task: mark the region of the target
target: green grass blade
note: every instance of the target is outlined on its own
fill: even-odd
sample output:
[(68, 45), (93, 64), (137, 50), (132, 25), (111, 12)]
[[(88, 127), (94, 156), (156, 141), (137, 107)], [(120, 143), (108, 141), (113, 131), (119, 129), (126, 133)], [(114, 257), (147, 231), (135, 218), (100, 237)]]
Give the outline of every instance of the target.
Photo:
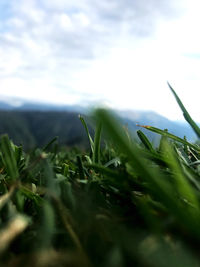
[(79, 174), (80, 180), (84, 180), (85, 178), (84, 170), (83, 166), (83, 162), (82, 161), (81, 156), (78, 155), (77, 158), (77, 163), (79, 171)]
[(182, 102), (174, 90), (168, 82), (168, 85), (173, 94), (174, 95), (177, 102), (183, 113), (183, 115), (185, 119), (190, 125), (193, 129), (197, 136), (200, 138), (200, 128), (198, 126), (193, 120), (188, 112), (184, 106)]
[(66, 178), (67, 177), (69, 173), (69, 165), (65, 163), (64, 162), (62, 168), (63, 174)]
[(53, 199), (55, 203), (59, 214), (62, 221), (63, 225), (71, 238), (75, 246), (79, 252), (81, 257), (82, 257), (82, 262), (83, 266), (87, 266), (89, 267), (91, 266), (90, 261), (82, 245), (78, 235), (77, 234), (74, 229), (74, 227), (72, 224), (73, 219), (72, 218), (70, 214), (68, 209), (64, 206), (60, 200), (56, 198)]
[(189, 183), (186, 177), (183, 172), (183, 170), (179, 161), (178, 157), (172, 147), (166, 139), (164, 143), (163, 141), (163, 156), (170, 169), (172, 172), (173, 176), (177, 189), (177, 190), (180, 194), (180, 196), (193, 206), (196, 209), (195, 212), (199, 212), (199, 206), (197, 198), (193, 189)]
[(166, 196), (166, 199), (173, 203), (173, 193), (170, 191), (173, 190), (168, 183), (165, 182), (165, 179), (159, 179), (161, 175), (156, 169), (149, 168), (148, 160), (143, 157), (143, 154), (133, 142), (131, 144), (126, 134), (119, 125), (115, 117), (105, 110), (100, 109), (96, 111), (96, 115), (97, 119), (101, 121), (104, 128), (107, 133), (115, 144), (118, 149), (123, 153), (128, 156), (130, 163), (135, 171), (135, 172), (140, 174), (142, 177), (146, 177), (147, 180), (152, 182), (157, 188), (158, 193), (162, 191), (162, 196)]
[(154, 152), (154, 151), (153, 147), (148, 139), (144, 133), (140, 130), (139, 131), (138, 129), (137, 134), (143, 144), (146, 148), (147, 149), (150, 151)]
[(124, 174), (124, 173), (113, 170), (101, 165), (95, 164), (89, 165), (89, 167), (93, 169), (98, 173), (101, 174), (101, 177), (98, 177), (99, 181), (109, 184), (109, 185), (119, 189), (121, 192), (122, 190), (129, 191), (130, 189), (129, 180), (127, 179), (127, 175)]
[(115, 157), (117, 158), (114, 158), (109, 161), (105, 164), (104, 163), (104, 167), (109, 167), (111, 165), (117, 166), (120, 165), (120, 161), (119, 157)]
[(48, 201), (47, 201), (43, 203), (42, 214), (42, 221), (39, 230), (39, 235), (38, 233), (39, 239), (39, 243), (38, 247), (41, 249), (46, 249), (50, 247), (51, 247), (52, 238), (55, 231), (55, 215), (54, 210), (50, 202)]
[[(200, 235), (199, 225), (200, 217), (200, 209), (197, 196), (197, 192), (198, 192), (195, 188), (191, 186), (191, 184), (188, 179), (186, 173), (184, 173), (183, 168), (179, 159), (179, 157), (175, 152), (175, 151), (172, 146), (168, 143), (168, 139), (163, 142), (163, 154), (162, 152), (163, 157), (169, 168), (172, 176), (174, 185), (178, 194), (177, 200), (180, 201), (179, 211), (182, 212), (182, 218), (184, 219), (184, 223), (191, 232), (195, 235), (199, 237)], [(184, 215), (187, 214), (186, 216)]]
[(113, 170), (101, 165), (95, 164), (90, 164), (92, 165), (87, 165), (92, 168), (96, 171), (100, 173), (101, 173), (101, 174), (114, 179), (116, 180), (117, 179), (121, 180), (122, 177), (125, 178), (125, 176), (119, 172)]
[[(176, 189), (170, 181), (168, 176), (162, 172), (159, 168), (144, 158), (139, 148), (133, 143), (132, 147), (125, 134), (120, 127), (115, 117), (111, 116), (107, 111), (101, 109), (96, 111), (96, 117), (101, 121), (104, 128), (109, 136), (116, 145), (121, 152), (125, 154), (128, 158), (131, 165), (134, 171), (147, 182), (147, 186), (149, 191), (164, 204), (164, 205), (178, 220), (193, 236), (200, 237), (200, 230), (197, 226), (193, 216), (188, 216), (185, 212), (183, 204), (177, 197)], [(184, 192), (188, 194), (187, 196), (190, 200), (196, 207), (196, 202), (188, 192), (186, 192), (187, 188), (184, 188), (183, 183), (182, 185), (185, 191)], [(196, 217), (199, 218), (199, 216)]]
[(56, 196), (60, 195), (60, 189), (58, 184), (56, 184), (55, 174), (53, 168), (53, 167), (49, 159), (47, 158), (45, 159), (44, 160), (44, 173), (45, 185), (49, 192), (56, 195)]
[(17, 164), (17, 166), (20, 162), (22, 155), (22, 151), (23, 153), (22, 148), (22, 146), (15, 146), (15, 157)]
[(143, 125), (137, 125), (139, 126), (156, 133), (169, 138), (173, 140), (188, 146), (198, 151), (199, 153), (200, 151), (200, 147), (191, 143), (190, 143), (186, 140), (172, 134), (164, 130), (159, 129), (155, 127)]
[(42, 150), (44, 151), (48, 150), (51, 145), (58, 140), (58, 137), (57, 136), (53, 138), (48, 144), (44, 146)]
[(16, 180), (19, 176), (15, 154), (15, 153), (12, 146), (11, 147), (11, 143), (8, 137), (8, 135), (3, 135), (0, 142), (1, 146), (2, 158), (6, 168), (7, 172), (11, 178), (11, 179)]
[(79, 117), (79, 118), (86, 131), (90, 144), (91, 150), (93, 154), (94, 152), (94, 143), (90, 134), (86, 123), (84, 119), (80, 114)]
[(94, 140), (94, 148), (93, 159), (93, 163), (94, 163), (98, 164), (100, 161), (100, 153), (101, 137), (101, 133), (102, 127), (101, 123), (98, 123), (97, 127), (96, 128)]

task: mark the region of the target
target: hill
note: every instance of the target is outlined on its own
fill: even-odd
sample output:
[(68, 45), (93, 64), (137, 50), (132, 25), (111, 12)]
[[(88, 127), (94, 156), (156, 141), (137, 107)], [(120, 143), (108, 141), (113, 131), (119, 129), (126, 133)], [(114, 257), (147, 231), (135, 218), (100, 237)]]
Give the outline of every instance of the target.
[[(23, 101), (18, 99), (18, 102), (22, 104), (15, 106), (12, 103), (11, 99), (10, 102), (0, 101), (0, 134), (7, 133), (16, 144), (23, 144), (24, 148), (27, 149), (37, 146), (43, 146), (56, 136), (59, 136), (59, 144), (63, 145), (72, 146), (88, 147), (88, 143), (84, 129), (78, 117), (80, 113), (85, 115), (88, 119), (87, 109), (77, 105), (56, 105)], [(136, 131), (140, 129), (138, 125), (149, 125), (163, 129), (168, 129), (168, 131), (182, 138), (186, 136), (189, 141), (195, 141), (196, 137), (193, 131), (187, 124), (168, 120), (168, 119), (152, 111), (144, 111), (122, 110), (116, 112), (121, 119), (123, 124), (127, 126), (132, 133), (137, 139)], [(159, 142), (160, 137), (156, 134), (149, 132), (142, 128), (142, 129), (147, 135), (147, 136), (156, 146)], [(17, 101), (15, 98), (15, 104)]]
[(59, 138), (59, 143), (64, 145), (71, 146), (87, 147), (87, 138), (82, 126), (78, 117), (78, 113), (70, 112), (59, 112), (51, 111), (47, 112), (41, 111), (0, 111), (0, 134), (7, 133), (12, 140), (17, 144), (23, 144), (24, 148), (28, 149), (32, 148), (36, 146), (43, 146), (49, 142), (53, 137), (58, 136)]

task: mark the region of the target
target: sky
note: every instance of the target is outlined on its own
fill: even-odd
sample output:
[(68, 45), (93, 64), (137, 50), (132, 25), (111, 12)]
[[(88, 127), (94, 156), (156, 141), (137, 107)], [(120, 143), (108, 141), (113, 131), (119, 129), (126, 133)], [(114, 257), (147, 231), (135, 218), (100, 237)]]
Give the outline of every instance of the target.
[(200, 121), (199, 97), (200, 93), (200, 37), (199, 32), (200, 18), (199, 14), (200, 6), (199, 0), (100, 0), (55, 0), (0, 0), (0, 100), (12, 100), (15, 105), (20, 104), (20, 99), (72, 105), (76, 104), (86, 106), (90, 104), (102, 105), (118, 109), (153, 110), (173, 120), (183, 120), (182, 114), (167, 85), (167, 81), (171, 84), (194, 119)]

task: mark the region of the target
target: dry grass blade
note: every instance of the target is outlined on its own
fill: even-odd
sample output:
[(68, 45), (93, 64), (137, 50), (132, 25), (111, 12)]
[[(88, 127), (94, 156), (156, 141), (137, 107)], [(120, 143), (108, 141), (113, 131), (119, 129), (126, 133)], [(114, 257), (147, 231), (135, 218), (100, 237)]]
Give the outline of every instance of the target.
[(0, 253), (4, 252), (12, 241), (20, 234), (26, 229), (29, 224), (29, 218), (21, 215), (16, 215), (8, 224), (6, 228), (0, 231)]
[(0, 211), (2, 209), (5, 204), (9, 201), (15, 191), (15, 186), (11, 187), (11, 188), (9, 192), (5, 194), (0, 197)]

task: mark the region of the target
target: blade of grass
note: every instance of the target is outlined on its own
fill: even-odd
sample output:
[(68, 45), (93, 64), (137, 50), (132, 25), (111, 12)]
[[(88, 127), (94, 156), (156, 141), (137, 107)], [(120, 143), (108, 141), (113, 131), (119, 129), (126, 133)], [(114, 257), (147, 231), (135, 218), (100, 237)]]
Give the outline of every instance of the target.
[(105, 164), (104, 163), (104, 167), (109, 167), (110, 165), (114, 165), (115, 166), (120, 165), (120, 161), (119, 157), (117, 157), (110, 160), (110, 161)]
[(59, 214), (63, 224), (65, 228), (72, 240), (75, 246), (83, 258), (84, 262), (83, 261), (83, 266), (87, 266), (90, 267), (92, 266), (88, 257), (85, 250), (84, 249), (78, 235), (77, 234), (74, 229), (72, 223), (72, 218), (68, 210), (59, 199), (53, 196), (52, 196), (54, 201), (56, 205), (57, 210)]
[(174, 204), (174, 199), (172, 191), (174, 190), (171, 188), (169, 183), (166, 182), (166, 179), (162, 179), (162, 175), (158, 171), (156, 168), (149, 168), (150, 164), (148, 164), (148, 160), (144, 158), (142, 153), (134, 143), (131, 145), (125, 133), (121, 128), (117, 122), (116, 118), (107, 111), (102, 109), (96, 110), (96, 119), (100, 120), (107, 133), (111, 138), (121, 152), (128, 156), (130, 163), (136, 171), (136, 173), (140, 173), (142, 177), (146, 177), (150, 181), (158, 188), (157, 193), (162, 192), (161, 196), (165, 196), (167, 201), (171, 202), (170, 206)]
[(177, 102), (183, 113), (183, 115), (185, 119), (190, 125), (193, 129), (197, 136), (200, 138), (200, 128), (198, 126), (191, 117), (190, 115), (184, 106), (182, 102), (174, 90), (168, 82), (168, 85), (173, 94), (174, 95)]
[(22, 146), (15, 146), (15, 156), (17, 164), (19, 164), (22, 156)]
[(191, 147), (199, 152), (200, 152), (200, 147), (199, 147), (196, 145), (190, 143), (184, 139), (183, 139), (168, 132), (164, 130), (159, 129), (155, 127), (144, 125), (137, 125), (144, 128), (148, 130), (156, 133), (169, 138), (173, 140), (181, 143), (190, 147)]
[(10, 141), (8, 137), (8, 135), (3, 135), (1, 138), (1, 145), (2, 159), (5, 165), (6, 169), (8, 173), (11, 178), (11, 179), (16, 180), (19, 176), (16, 159), (14, 151), (11, 145)]
[(178, 220), (180, 224), (186, 228), (194, 237), (199, 238), (200, 236), (200, 231), (196, 224), (193, 217), (190, 218), (185, 212), (183, 208), (182, 202), (177, 198), (176, 190), (170, 181), (168, 175), (164, 174), (158, 167), (154, 165), (143, 157), (141, 151), (133, 142), (131, 146), (127, 139), (127, 138), (117, 122), (116, 118), (110, 114), (106, 110), (100, 109), (96, 111), (96, 118), (101, 121), (103, 126), (107, 133), (118, 148), (122, 152), (128, 157), (131, 165), (136, 171), (148, 184), (147, 186), (156, 198), (160, 199), (169, 212), (173, 214)]
[(94, 142), (94, 148), (93, 159), (93, 163), (94, 163), (98, 164), (100, 161), (100, 151), (101, 137), (101, 133), (102, 127), (101, 123), (98, 123), (95, 133)]
[(0, 231), (0, 253), (3, 253), (14, 239), (25, 230), (28, 226), (30, 222), (30, 220), (28, 217), (20, 215), (16, 215), (8, 224), (4, 229)]
[(44, 164), (44, 175), (46, 187), (47, 188), (49, 192), (53, 193), (57, 196), (60, 195), (60, 189), (58, 184), (56, 184), (55, 174), (53, 168), (53, 167), (49, 159), (50, 158), (45, 158), (43, 162)]
[(37, 246), (41, 249), (45, 249), (51, 247), (51, 244), (54, 232), (55, 232), (55, 216), (53, 208), (50, 202), (51, 201), (46, 201), (43, 203), (42, 212), (42, 222), (39, 229), (39, 235), (38, 233), (39, 241), (39, 246)]
[(137, 134), (143, 144), (146, 148), (147, 149), (152, 152), (154, 152), (154, 151), (153, 147), (148, 139), (144, 133), (140, 130), (139, 131), (138, 129)]
[(180, 163), (178, 159), (178, 155), (175, 154), (175, 152), (172, 147), (166, 139), (164, 143), (163, 142), (163, 147), (164, 151), (163, 156), (165, 160), (170, 168), (172, 172), (173, 176), (177, 189), (177, 190), (182, 198), (187, 200), (195, 209), (195, 210), (192, 207), (192, 211), (195, 211), (196, 214), (195, 216), (197, 217), (197, 213), (199, 213), (199, 206), (197, 198), (193, 189), (186, 178), (183, 172), (183, 170)]
[(187, 166), (189, 165), (184, 165), (183, 167), (182, 165), (184, 172), (184, 173), (187, 177), (190, 182), (195, 186), (198, 191), (200, 191), (200, 182), (198, 181), (199, 179), (199, 177), (197, 173), (192, 169)]
[(9, 200), (10, 200), (14, 193), (16, 189), (16, 187), (14, 186), (12, 186), (9, 191), (10, 192), (8, 192), (0, 197), (0, 210), (4, 207), (5, 203), (6, 205)]
[(93, 164), (89, 165), (91, 164), (87, 165), (92, 168), (96, 171), (106, 176), (114, 179), (117, 180), (117, 179), (122, 180), (124, 178), (125, 180), (126, 176), (119, 172), (113, 170), (101, 165), (95, 164)]
[(90, 134), (86, 123), (84, 119), (80, 114), (79, 117), (79, 118), (86, 131), (90, 144), (91, 150), (93, 155), (94, 151), (94, 143)]
[(85, 178), (84, 170), (82, 161), (81, 156), (78, 155), (77, 158), (77, 163), (79, 170), (79, 176), (81, 180), (84, 180)]
[(57, 136), (51, 140), (48, 144), (44, 146), (42, 150), (45, 151), (55, 142), (58, 140), (58, 136)]

